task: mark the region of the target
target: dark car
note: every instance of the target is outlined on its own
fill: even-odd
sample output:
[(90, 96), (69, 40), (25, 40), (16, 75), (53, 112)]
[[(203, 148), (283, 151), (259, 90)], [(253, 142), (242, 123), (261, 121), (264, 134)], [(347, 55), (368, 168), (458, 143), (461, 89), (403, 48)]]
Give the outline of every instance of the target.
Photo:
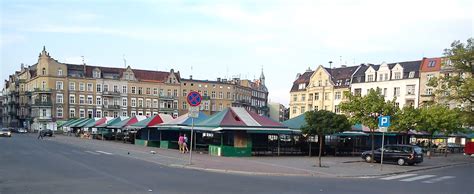
[[(395, 162), (399, 165), (403, 165), (406, 164), (410, 165), (417, 164), (423, 162), (423, 155), (422, 148), (414, 145), (385, 145), (384, 148), (383, 160), (390, 162)], [(361, 157), (366, 161), (369, 162), (372, 160), (371, 151), (367, 151), (362, 153)], [(381, 148), (374, 151), (374, 157), (375, 161), (380, 162), (381, 158)]]
[(43, 130), (40, 132), (42, 136), (47, 136), (52, 137), (53, 135), (53, 131), (49, 129), (44, 129), (46, 130)]

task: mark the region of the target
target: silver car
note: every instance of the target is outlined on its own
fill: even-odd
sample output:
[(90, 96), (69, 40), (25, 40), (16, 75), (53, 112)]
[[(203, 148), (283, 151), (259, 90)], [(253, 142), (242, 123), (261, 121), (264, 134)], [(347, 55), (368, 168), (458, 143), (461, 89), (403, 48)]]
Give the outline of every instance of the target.
[(4, 128), (0, 130), (0, 136), (11, 137), (11, 131), (9, 129), (5, 128)]

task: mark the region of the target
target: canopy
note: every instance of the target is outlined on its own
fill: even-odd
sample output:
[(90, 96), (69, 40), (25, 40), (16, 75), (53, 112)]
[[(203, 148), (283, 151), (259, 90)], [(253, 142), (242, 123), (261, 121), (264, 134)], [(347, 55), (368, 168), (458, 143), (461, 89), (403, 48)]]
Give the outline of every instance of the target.
[(100, 128), (104, 128), (110, 125), (113, 125), (118, 123), (122, 121), (123, 120), (127, 119), (129, 117), (118, 117), (111, 119), (104, 123), (96, 125), (96, 127)]
[(169, 122), (173, 120), (172, 116), (167, 114), (157, 114), (159, 115), (154, 115), (149, 117), (145, 119), (128, 126), (128, 128), (138, 128), (136, 129), (151, 127), (165, 122)]
[(140, 115), (136, 115), (136, 116), (120, 121), (119, 123), (108, 125), (107, 128), (115, 128), (120, 129), (136, 123), (142, 120), (146, 119), (146, 116)]
[(76, 119), (72, 118), (74, 119), (69, 119), (69, 120), (59, 125), (58, 124), (58, 128), (62, 127), (66, 127), (71, 123), (77, 120), (78, 119)]
[[(187, 114), (182, 115), (175, 119), (167, 122), (166, 121), (163, 123), (157, 125), (151, 126), (154, 127), (161, 127), (180, 126), (191, 126), (192, 124), (192, 119), (193, 118), (189, 117), (189, 113), (185, 113)], [(202, 121), (207, 119), (208, 117), (205, 113), (201, 112), (199, 112), (197, 118), (194, 118), (194, 123), (197, 123), (202, 122)]]
[(74, 127), (75, 128), (83, 127), (82, 126), (89, 121), (89, 118), (82, 118), (84, 119), (79, 119), (78, 121), (73, 123), (68, 126), (72, 128)]
[(302, 114), (298, 116), (283, 122), (283, 126), (284, 125), (291, 129), (300, 129), (305, 126), (307, 125), (305, 118), (305, 114)]

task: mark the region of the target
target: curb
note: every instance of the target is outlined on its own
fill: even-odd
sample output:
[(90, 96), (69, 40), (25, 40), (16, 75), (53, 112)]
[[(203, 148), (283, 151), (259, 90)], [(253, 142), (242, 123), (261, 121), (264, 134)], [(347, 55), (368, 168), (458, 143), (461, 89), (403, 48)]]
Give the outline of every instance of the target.
[(260, 176), (282, 176), (301, 177), (313, 177), (320, 176), (322, 175), (312, 174), (300, 174), (280, 173), (274, 173), (256, 172), (242, 171), (232, 170), (220, 169), (208, 168), (194, 167), (187, 165), (169, 164), (171, 165), (165, 165), (167, 166), (175, 168), (191, 169), (194, 170), (205, 171), (218, 173), (231, 174), (249, 175)]
[(470, 164), (474, 164), (473, 162), (465, 162), (461, 163), (458, 163), (445, 165), (441, 165), (423, 168), (419, 169), (407, 170), (398, 172), (388, 173), (376, 175), (367, 175), (349, 176), (338, 176), (336, 177), (347, 178), (376, 178), (390, 175), (394, 175), (412, 172), (416, 172), (429, 170), (439, 168), (444, 168), (448, 167), (465, 165)]

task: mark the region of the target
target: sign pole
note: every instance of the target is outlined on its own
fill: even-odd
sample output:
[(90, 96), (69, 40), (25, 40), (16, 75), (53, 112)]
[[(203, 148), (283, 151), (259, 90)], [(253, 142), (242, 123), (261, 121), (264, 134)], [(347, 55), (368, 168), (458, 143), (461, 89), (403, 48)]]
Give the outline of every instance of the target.
[(381, 161), (380, 170), (383, 171), (383, 163), (384, 149), (384, 133), (386, 132), (382, 132), (382, 146)]
[(191, 120), (192, 122), (191, 131), (190, 144), (190, 148), (189, 161), (189, 165), (193, 164), (192, 163), (192, 159), (193, 143), (193, 136), (194, 130), (193, 132), (194, 124), (194, 119), (192, 116)]

